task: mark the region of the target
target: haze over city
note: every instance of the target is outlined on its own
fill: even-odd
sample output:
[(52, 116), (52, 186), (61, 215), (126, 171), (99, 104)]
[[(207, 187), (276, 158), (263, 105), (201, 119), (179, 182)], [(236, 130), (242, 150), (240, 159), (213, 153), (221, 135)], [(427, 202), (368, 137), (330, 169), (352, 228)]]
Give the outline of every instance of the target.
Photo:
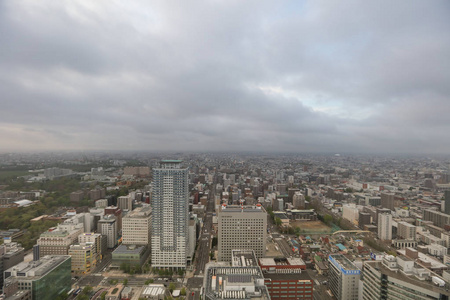
[(222, 151), (397, 153), (448, 153), (450, 146), (446, 133), (450, 131), (450, 89), (450, 34), (450, 4), (446, 1), (205, 1), (54, 1), (6, 0), (0, 2), (0, 88), (2, 94), (0, 117), (0, 151), (71, 150)]

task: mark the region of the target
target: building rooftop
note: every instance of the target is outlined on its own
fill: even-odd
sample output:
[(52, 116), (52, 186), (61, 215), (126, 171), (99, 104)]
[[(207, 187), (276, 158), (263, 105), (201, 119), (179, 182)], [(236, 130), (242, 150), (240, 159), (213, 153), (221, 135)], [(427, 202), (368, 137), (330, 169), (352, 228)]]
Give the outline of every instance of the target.
[(248, 213), (266, 213), (266, 212), (262, 206), (246, 206), (234, 205), (230, 205), (228, 206), (222, 206), (220, 212), (223, 213), (243, 212)]
[(268, 278), (272, 280), (289, 280), (308, 281), (313, 281), (307, 272), (302, 272), (300, 273), (289, 274), (285, 273), (264, 273), (264, 278)]
[(139, 207), (132, 211), (127, 214), (124, 218), (124, 219), (129, 218), (148, 218), (152, 211), (151, 207), (149, 206), (142, 206), (144, 207)]
[(145, 247), (147, 246), (128, 245), (121, 244), (115, 249), (113, 253), (116, 254), (138, 254), (145, 250)]
[(439, 293), (450, 296), (450, 292), (448, 290), (448, 286), (447, 288), (434, 285), (430, 280), (427, 281), (418, 279), (414, 276), (410, 275), (410, 276), (406, 275), (402, 272), (393, 271), (388, 268), (381, 263), (383, 262), (377, 261), (366, 261), (365, 264), (369, 264), (377, 270), (390, 277), (398, 279), (411, 284), (434, 292)]
[(165, 288), (163, 284), (151, 284), (146, 286), (145, 286), (141, 294), (141, 296), (153, 296), (164, 295), (165, 291)]
[(232, 259), (231, 257), (233, 267), (241, 267), (254, 266), (258, 266), (256, 257), (254, 251), (250, 250), (232, 250)]
[(67, 255), (49, 255), (42, 257), (39, 261), (24, 262), (20, 263), (13, 267), (5, 271), (5, 275), (6, 274), (13, 276), (25, 276), (29, 278), (32, 277), (39, 277), (45, 275), (57, 266), (71, 257)]
[(269, 300), (270, 298), (267, 288), (264, 284), (264, 279), (260, 267), (235, 267), (214, 266), (207, 268), (204, 284), (205, 288), (205, 299), (209, 300), (222, 299), (241, 299), (264, 300)]
[(353, 264), (348, 258), (343, 255), (338, 254), (336, 255), (329, 255), (329, 258), (330, 262), (343, 272), (344, 274), (349, 275), (355, 275), (360, 274), (360, 269)]

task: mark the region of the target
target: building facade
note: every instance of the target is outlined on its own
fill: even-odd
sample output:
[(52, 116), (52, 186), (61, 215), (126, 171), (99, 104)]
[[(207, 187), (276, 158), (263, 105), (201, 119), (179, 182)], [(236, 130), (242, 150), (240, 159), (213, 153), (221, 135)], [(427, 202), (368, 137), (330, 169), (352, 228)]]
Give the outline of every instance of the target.
[(378, 217), (378, 236), (380, 240), (392, 240), (392, 215), (389, 213), (380, 213)]
[(151, 229), (151, 209), (149, 206), (137, 208), (122, 219), (122, 243), (126, 245), (147, 245), (150, 243)]
[(409, 240), (416, 240), (416, 226), (413, 225), (409, 223), (402, 221), (403, 222), (398, 222), (398, 224), (397, 237), (402, 239)]
[(46, 256), (37, 261), (25, 262), (19, 264), (5, 271), (5, 285), (9, 285), (10, 283), (17, 282), (19, 290), (27, 290), (31, 291), (32, 297), (33, 300), (52, 300), (57, 299), (60, 294), (68, 292), (71, 288), (71, 256), (56, 256)]
[(188, 168), (182, 167), (182, 161), (178, 160), (162, 160), (159, 168), (153, 168), (152, 220), (151, 237), (152, 254), (151, 255), (153, 267), (160, 268), (185, 269), (187, 264), (187, 253), (189, 236), (188, 233), (188, 225), (189, 217), (188, 213), (189, 195)]
[(267, 214), (262, 206), (224, 206), (223, 204), (218, 216), (218, 261), (231, 261), (231, 253), (233, 249), (248, 250), (253, 249), (257, 258), (261, 258), (265, 256), (266, 247), (267, 221)]
[(388, 299), (407, 299), (428, 300), (449, 299), (450, 295), (449, 291), (445, 288), (445, 284), (443, 280), (438, 278), (433, 281), (429, 271), (425, 269), (419, 269), (414, 272), (414, 262), (410, 260), (400, 257), (397, 259), (393, 257), (387, 257), (380, 261), (369, 261), (364, 263), (363, 300)]
[(346, 257), (342, 255), (336, 254), (338, 255), (330, 255), (328, 259), (329, 261), (329, 287), (334, 296), (339, 300), (358, 300), (358, 294), (360, 277), (361, 271), (350, 261)]

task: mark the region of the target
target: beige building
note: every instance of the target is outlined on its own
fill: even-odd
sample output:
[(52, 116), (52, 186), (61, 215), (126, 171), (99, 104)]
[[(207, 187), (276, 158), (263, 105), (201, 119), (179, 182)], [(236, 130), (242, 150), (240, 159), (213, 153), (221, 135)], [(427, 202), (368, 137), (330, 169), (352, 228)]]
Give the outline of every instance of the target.
[(94, 248), (92, 244), (81, 244), (79, 245), (71, 245), (69, 249), (68, 253), (71, 257), (71, 269), (73, 273), (80, 274), (85, 274), (90, 273), (92, 269), (96, 264), (96, 256)]
[(151, 209), (149, 205), (144, 207), (140, 207), (131, 212), (125, 217), (122, 220), (122, 243), (129, 245), (146, 245), (150, 243), (151, 229)]
[(123, 210), (127, 210), (131, 211), (132, 209), (133, 200), (131, 196), (132, 195), (127, 195), (129, 196), (122, 196), (118, 197), (117, 202), (117, 207), (123, 211)]
[(68, 255), (68, 252), (70, 245), (76, 243), (79, 235), (83, 233), (83, 224), (79, 224), (71, 226), (67, 226), (63, 229), (59, 227), (50, 229), (40, 235), (40, 237), (37, 241), (37, 243), (40, 247), (40, 256), (42, 257), (46, 255)]
[(254, 250), (256, 257), (261, 258), (265, 256), (267, 227), (267, 214), (262, 206), (247, 206), (243, 207), (239, 206), (222, 206), (219, 212), (218, 219), (218, 261), (231, 261), (231, 252), (236, 249), (243, 250)]
[(402, 221), (403, 222), (398, 222), (398, 224), (397, 237), (402, 239), (409, 240), (413, 240), (413, 242), (416, 238), (416, 226), (412, 225), (412, 224)]
[(98, 257), (94, 257), (97, 259), (95, 260), (100, 260), (102, 258), (102, 254), (107, 250), (102, 248), (106, 248), (106, 245), (102, 245), (102, 235), (98, 233), (84, 233), (78, 236), (78, 243), (81, 244), (91, 244), (93, 247), (93, 252)]

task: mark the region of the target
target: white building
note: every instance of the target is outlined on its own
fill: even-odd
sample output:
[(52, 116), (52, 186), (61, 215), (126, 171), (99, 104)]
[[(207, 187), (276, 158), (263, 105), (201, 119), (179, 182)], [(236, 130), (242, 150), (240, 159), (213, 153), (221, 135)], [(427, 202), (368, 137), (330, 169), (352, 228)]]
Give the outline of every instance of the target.
[(185, 269), (187, 264), (187, 252), (189, 245), (188, 223), (189, 219), (188, 210), (189, 195), (188, 186), (188, 169), (181, 166), (182, 161), (178, 160), (162, 160), (159, 168), (153, 168), (153, 175), (152, 216), (151, 240), (152, 254), (151, 258), (153, 267), (162, 268)]
[(143, 206), (145, 207), (140, 207), (131, 212), (126, 216), (122, 220), (122, 243), (130, 245), (146, 245), (150, 243), (151, 231), (151, 210), (150, 206)]
[(348, 220), (355, 224), (357, 224), (359, 217), (359, 212), (356, 206), (357, 205), (351, 204), (345, 204), (347, 205), (343, 205), (343, 218)]
[(359, 286), (360, 277), (361, 271), (350, 261), (346, 257), (342, 255), (330, 255), (328, 259), (329, 261), (329, 272), (328, 276), (329, 280), (329, 287), (334, 296), (339, 300), (358, 300)]
[(378, 216), (378, 236), (380, 240), (392, 240), (392, 215), (389, 213), (380, 213)]

